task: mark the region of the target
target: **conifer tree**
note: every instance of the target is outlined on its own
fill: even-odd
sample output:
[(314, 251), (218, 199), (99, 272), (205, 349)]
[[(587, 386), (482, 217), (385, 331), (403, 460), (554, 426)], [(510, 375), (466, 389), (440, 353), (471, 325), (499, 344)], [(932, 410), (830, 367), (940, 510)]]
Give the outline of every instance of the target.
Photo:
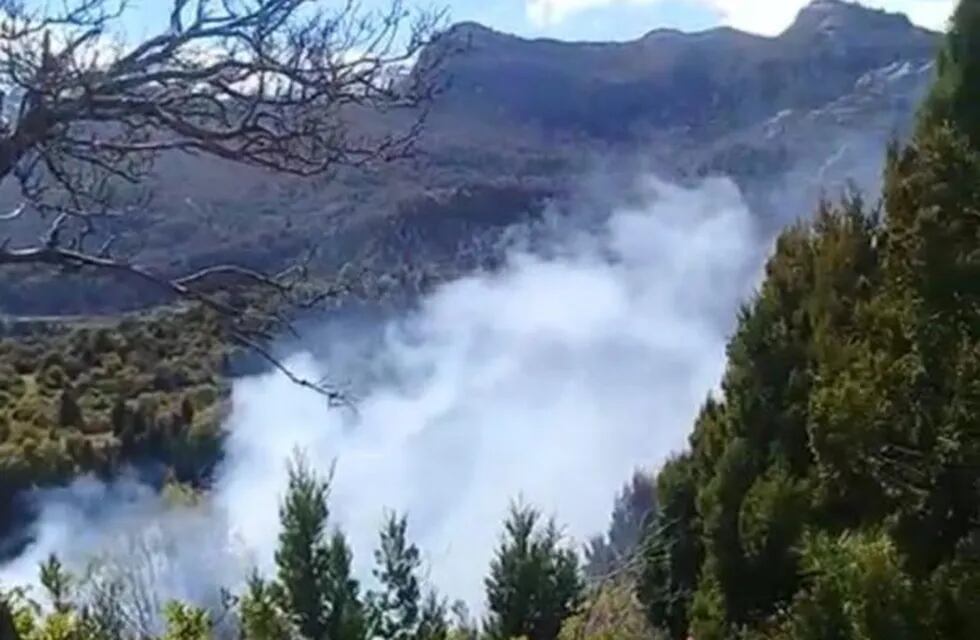
[(166, 631), (162, 640), (211, 640), (213, 636), (213, 624), (207, 611), (180, 602), (172, 601), (166, 605), (164, 615), (167, 624)]
[(514, 505), (505, 526), (504, 537), (491, 564), (490, 573), (485, 581), (487, 602), (489, 612), (485, 622), (486, 635), (493, 640), (506, 640), (525, 636), (528, 640), (555, 640), (560, 630), (562, 621), (573, 612), (582, 600), (583, 586), (576, 555), (562, 545), (562, 537), (553, 520), (541, 526), (541, 514), (531, 507)]
[(375, 610), (376, 624), (375, 635), (386, 640), (408, 640), (416, 637), (421, 620), (421, 588), (417, 573), (421, 565), (421, 559), (417, 547), (406, 540), (407, 519), (391, 513), (386, 519), (380, 532), (380, 543), (374, 554), (376, 565), (374, 575), (383, 588), (372, 594), (370, 599)]
[(327, 610), (326, 627), (326, 640), (360, 640), (368, 636), (368, 621), (364, 605), (360, 599), (358, 581), (352, 576), (352, 552), (342, 531), (335, 530), (326, 549), (327, 571), (323, 606)]
[(329, 512), (328, 507), (329, 481), (318, 476), (298, 453), (290, 464), (288, 492), (280, 508), (281, 532), (275, 557), (284, 607), (302, 636), (309, 640), (359, 640), (367, 633), (363, 609), (358, 597), (358, 584), (351, 574), (351, 553), (344, 537), (339, 531), (330, 536), (327, 530)]

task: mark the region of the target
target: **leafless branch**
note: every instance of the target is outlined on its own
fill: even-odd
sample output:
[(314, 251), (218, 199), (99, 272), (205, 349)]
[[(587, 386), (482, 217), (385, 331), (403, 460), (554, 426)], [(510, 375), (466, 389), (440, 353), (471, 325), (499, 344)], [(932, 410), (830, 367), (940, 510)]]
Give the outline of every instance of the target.
[[(222, 265), (209, 267), (183, 277), (168, 279), (136, 264), (101, 255), (85, 253), (50, 244), (42, 247), (13, 250), (0, 246), (0, 264), (42, 264), (64, 269), (92, 268), (134, 277), (183, 299), (196, 302), (216, 312), (223, 321), (226, 333), (232, 341), (252, 351), (295, 383), (324, 395), (333, 405), (346, 403), (342, 394), (325, 380), (311, 381), (296, 375), (262, 343), (272, 339), (275, 332), (292, 329), (289, 319), (278, 313), (277, 307), (310, 308), (328, 298), (343, 293), (340, 287), (321, 287), (305, 292), (301, 286), (306, 280), (291, 278), (292, 269), (272, 277), (235, 265)], [(220, 293), (245, 285), (253, 290), (257, 288), (279, 295), (281, 300), (267, 302), (267, 306), (258, 306), (247, 301), (236, 305), (221, 298)]]
[[(146, 206), (145, 181), (162, 153), (202, 154), (303, 178), (400, 158), (410, 154), (438, 85), (442, 48), (431, 47), (442, 21), (441, 13), (412, 14), (397, 0), (381, 11), (364, 11), (355, 0), (170, 0), (169, 20), (156, 34), (134, 43), (117, 32), (129, 8), (128, 0), (66, 0), (56, 3), (0, 0), (0, 181), (15, 181), (24, 202), (0, 218), (3, 224), (33, 213), (50, 222), (36, 244), (18, 245), (0, 236), (0, 265), (46, 265), (68, 270), (87, 269), (131, 275), (179, 297), (198, 301), (229, 317), (231, 336), (257, 351), (263, 334), (241, 310), (208, 291), (216, 282), (245, 281), (283, 296), (294, 292), (295, 273), (270, 277), (235, 265), (220, 265), (178, 277), (166, 276), (113, 254), (116, 235), (104, 222), (129, 216)], [(403, 128), (369, 125), (370, 115), (408, 109), (412, 116)]]

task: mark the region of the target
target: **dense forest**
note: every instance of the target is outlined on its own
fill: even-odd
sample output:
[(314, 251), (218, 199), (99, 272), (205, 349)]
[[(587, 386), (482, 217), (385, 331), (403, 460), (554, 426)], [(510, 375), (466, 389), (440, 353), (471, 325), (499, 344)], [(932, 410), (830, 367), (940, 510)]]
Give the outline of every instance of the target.
[[(288, 490), (280, 506), (281, 531), (273, 576), (256, 575), (218, 611), (177, 602), (150, 613), (122, 576), (93, 584), (69, 574), (55, 557), (40, 568), (46, 597), (17, 590), (6, 592), (0, 611), (0, 640), (34, 640), (144, 638), (195, 640), (225, 635), (253, 639), (329, 640), (470, 638), (543, 640), (660, 638), (852, 640), (980, 638), (980, 109), (980, 0), (961, 0), (940, 54), (937, 77), (910, 142), (889, 147), (880, 206), (856, 195), (821, 206), (812, 219), (781, 233), (757, 294), (742, 309), (728, 347), (728, 362), (719, 396), (705, 399), (686, 450), (665, 464), (653, 482), (638, 475), (617, 502), (609, 534), (591, 544), (583, 564), (557, 527), (530, 506), (514, 505), (486, 579), (486, 614), (478, 622), (425, 586), (419, 550), (409, 541), (407, 520), (393, 514), (381, 528), (372, 587), (365, 590), (351, 571), (351, 551), (343, 533), (329, 523), (329, 482), (317, 476), (299, 456), (293, 463)], [(58, 385), (71, 363), (23, 358), (3, 373), (2, 428), (6, 465), (51, 465), (56, 475), (69, 442), (128, 442), (125, 428), (115, 429), (116, 412), (140, 416), (139, 393), (170, 393), (156, 403), (170, 428), (208, 431), (198, 412), (221, 396), (206, 368), (165, 376), (167, 384), (111, 373), (129, 365), (117, 354), (118, 362), (88, 362), (89, 385), (73, 390)], [(123, 379), (139, 388), (110, 390)], [(163, 361), (175, 360), (185, 347), (176, 347)], [(84, 339), (109, 339), (95, 330)]]
[(133, 464), (160, 468), (159, 479), (201, 484), (220, 457), (221, 426), (228, 389), (225, 374), (232, 352), (215, 314), (198, 305), (184, 309), (156, 311), (117, 320), (93, 321), (88, 327), (56, 323), (32, 326), (0, 339), (0, 539), (10, 534), (16, 523), (25, 519), (17, 500), (28, 488), (60, 485), (86, 472), (109, 479)]
[(651, 621), (675, 638), (833, 638), (980, 638), (980, 353), (980, 30), (980, 1), (964, 0), (958, 7), (939, 58), (937, 82), (922, 109), (917, 132), (907, 146), (888, 149), (881, 208), (867, 207), (859, 197), (821, 207), (812, 223), (794, 226), (781, 234), (757, 296), (743, 308), (730, 344), (721, 397), (707, 399), (695, 424), (688, 451), (666, 464), (658, 477), (659, 520), (646, 537), (640, 594)]

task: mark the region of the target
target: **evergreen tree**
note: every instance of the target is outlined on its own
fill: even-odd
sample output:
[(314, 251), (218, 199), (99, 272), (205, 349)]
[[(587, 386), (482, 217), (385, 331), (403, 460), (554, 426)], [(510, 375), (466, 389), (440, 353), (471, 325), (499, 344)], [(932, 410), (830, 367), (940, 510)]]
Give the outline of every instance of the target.
[(438, 600), (433, 596), (423, 602), (421, 586), (418, 574), (421, 566), (421, 558), (418, 548), (407, 540), (407, 519), (390, 513), (383, 524), (380, 534), (380, 543), (374, 554), (376, 565), (374, 575), (383, 588), (369, 595), (374, 611), (376, 628), (374, 635), (385, 640), (410, 640), (435, 637), (429, 634), (438, 633), (438, 621), (431, 619), (434, 614), (438, 614)]
[(581, 601), (583, 594), (583, 585), (576, 556), (572, 551), (563, 547), (561, 535), (553, 521), (540, 527), (540, 513), (531, 507), (514, 505), (505, 526), (504, 537), (491, 564), (490, 573), (485, 582), (489, 613), (485, 621), (486, 635), (493, 640), (506, 640), (525, 636), (529, 640), (555, 640), (560, 630), (562, 621), (574, 611)]
[(211, 640), (213, 636), (213, 626), (209, 615), (205, 610), (178, 602), (174, 601), (166, 605), (164, 613), (167, 625), (165, 633), (162, 640)]
[(624, 486), (616, 497), (608, 530), (605, 536), (596, 536), (591, 539), (585, 551), (585, 573), (591, 579), (600, 579), (619, 569), (630, 560), (647, 527), (657, 518), (656, 486), (653, 477), (641, 471), (636, 471), (629, 482)]
[(438, 596), (434, 591), (429, 591), (425, 597), (422, 605), (418, 629), (415, 636), (418, 640), (447, 640), (450, 633), (447, 618), (447, 607), (445, 601)]
[(358, 640), (366, 638), (369, 630), (366, 612), (359, 595), (359, 583), (352, 575), (352, 553), (343, 533), (337, 529), (333, 534), (327, 547), (327, 579), (324, 592), (325, 598), (324, 605), (328, 613), (326, 620), (326, 639), (331, 640)]
[(780, 237), (758, 294), (743, 310), (730, 343), (721, 399), (706, 402), (690, 439), (691, 451), (663, 468), (658, 483), (661, 520), (644, 542), (646, 560), (639, 591), (652, 622), (679, 639), (690, 633), (700, 640), (731, 638), (972, 638), (980, 634), (980, 616), (967, 601), (980, 602), (980, 421), (980, 154), (980, 81), (980, 1), (964, 0), (957, 10), (941, 60), (939, 76), (914, 137), (906, 147), (893, 146), (887, 153), (882, 216), (852, 195), (837, 206), (822, 204), (813, 223), (789, 228)]
[(696, 489), (693, 464), (690, 455), (674, 458), (664, 466), (657, 478), (658, 501), (663, 507), (656, 526), (648, 530), (643, 550), (641, 575), (637, 586), (640, 600), (645, 603), (649, 620), (655, 627), (666, 630), (671, 638), (680, 638), (686, 635), (690, 620), (691, 599), (696, 586), (703, 556), (696, 505)]
[(357, 640), (365, 635), (365, 622), (361, 604), (358, 599), (358, 585), (351, 575), (351, 553), (342, 534), (337, 532), (331, 536), (327, 531), (329, 482), (316, 474), (301, 455), (297, 455), (290, 464), (288, 492), (280, 508), (281, 532), (275, 557), (284, 607), (301, 635), (308, 640)]
[(286, 599), (286, 608), (291, 614), (300, 633), (309, 640), (325, 640), (327, 627), (325, 603), (327, 599), (326, 590), (330, 580), (329, 576), (327, 526), (328, 510), (327, 503), (329, 484), (315, 474), (303, 457), (297, 455), (290, 465), (288, 491), (280, 509), (281, 532), (275, 558), (278, 569), (278, 577)]
[(931, 636), (925, 612), (930, 597), (903, 571), (901, 557), (888, 537), (878, 532), (869, 531), (865, 533), (849, 534), (836, 538), (823, 534), (808, 537), (803, 544), (802, 563), (810, 578), (809, 588), (794, 601), (781, 628), (774, 634), (776, 638), (788, 640), (823, 640), (835, 638), (906, 640), (920, 640)]
[(125, 402), (122, 398), (117, 398), (113, 404), (110, 416), (110, 422), (113, 434), (118, 438), (123, 439), (124, 434), (130, 429), (130, 415)]
[(407, 519), (391, 514), (386, 520), (380, 534), (380, 546), (375, 552), (376, 568), (373, 573), (384, 589), (373, 597), (379, 616), (377, 633), (381, 638), (402, 640), (413, 637), (419, 620), (421, 592), (416, 573), (421, 563), (418, 549), (406, 540)]
[(181, 403), (180, 410), (180, 416), (181, 424), (186, 427), (189, 427), (193, 425), (195, 416), (195, 410), (193, 402), (190, 397), (184, 396)]

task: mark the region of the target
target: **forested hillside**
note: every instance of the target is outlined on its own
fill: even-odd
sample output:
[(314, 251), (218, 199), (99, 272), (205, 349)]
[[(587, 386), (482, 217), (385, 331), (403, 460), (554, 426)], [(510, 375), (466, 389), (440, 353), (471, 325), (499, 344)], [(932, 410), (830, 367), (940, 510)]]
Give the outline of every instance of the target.
[[(47, 597), (11, 590), (0, 601), (0, 640), (99, 640), (159, 637), (168, 640), (201, 640), (214, 637), (321, 640), (484, 638), (488, 640), (638, 640), (642, 638), (780, 640), (972, 640), (980, 635), (980, 115), (980, 0), (961, 0), (939, 58), (938, 75), (909, 144), (889, 147), (880, 207), (874, 194), (822, 205), (810, 221), (792, 226), (780, 234), (757, 294), (743, 306), (731, 341), (720, 394), (706, 399), (685, 450), (658, 471), (654, 498), (640, 475), (619, 501), (608, 538), (593, 543), (584, 569), (558, 528), (529, 506), (515, 505), (486, 578), (486, 615), (477, 621), (426, 588), (420, 550), (409, 542), (407, 521), (393, 514), (380, 532), (373, 588), (366, 588), (352, 573), (351, 548), (329, 519), (329, 484), (297, 457), (279, 513), (281, 528), (272, 576), (256, 575), (217, 611), (179, 602), (148, 611), (145, 582), (135, 586), (126, 575), (71, 576), (54, 557), (40, 571)], [(103, 422), (112, 397), (104, 387), (85, 404), (62, 395), (49, 419), (72, 431)], [(59, 363), (13, 369), (5, 393), (22, 407), (34, 393), (52, 395)], [(111, 372), (127, 364), (101, 360), (90, 365)], [(202, 374), (185, 377), (189, 387), (209, 384)]]
[[(83, 473), (110, 479), (131, 465), (142, 463), (148, 469), (159, 467), (159, 483), (168, 473), (178, 480), (197, 484), (204, 481), (220, 455), (223, 404), (228, 392), (226, 377), (230, 349), (213, 313), (199, 307), (92, 323), (88, 326), (54, 326), (32, 328), (26, 335), (0, 337), (0, 542), (18, 544), (10, 535), (29, 520), (18, 500), (28, 489), (66, 484)], [(0, 543), (0, 558), (12, 552)]]
[(959, 6), (939, 64), (939, 78), (922, 111), (918, 131), (909, 146), (889, 148), (881, 211), (857, 199), (822, 207), (813, 223), (790, 228), (780, 236), (758, 295), (744, 307), (730, 345), (722, 395), (705, 402), (690, 439), (690, 450), (665, 465), (657, 480), (661, 517), (644, 544), (645, 567), (639, 591), (652, 621), (674, 637), (717, 638), (974, 638), (980, 636), (980, 337), (980, 157), (976, 92), (980, 79), (980, 2), (965, 0)]
[[(144, 181), (151, 197), (145, 205), (99, 224), (90, 241), (94, 246), (111, 237), (116, 252), (162, 275), (182, 274), (219, 263), (239, 264), (272, 274), (312, 253), (311, 267), (329, 279), (346, 264), (380, 274), (423, 269), (453, 272), (471, 266), (470, 255), (500, 226), (538, 215), (547, 199), (568, 196), (607, 157), (623, 157), (670, 177), (708, 173), (734, 177), (761, 216), (787, 218), (769, 205), (793, 198), (795, 206), (809, 205), (822, 187), (834, 191), (849, 177), (873, 184), (880, 158), (869, 151), (894, 134), (906, 135), (914, 107), (929, 79), (938, 35), (915, 26), (905, 16), (839, 0), (813, 0), (785, 33), (770, 39), (721, 27), (697, 34), (658, 29), (632, 42), (584, 43), (521, 39), (468, 22), (446, 30), (452, 51), (438, 74), (445, 80), (408, 159), (377, 166), (339, 167), (333, 175), (308, 180), (201, 154), (164, 153)], [(102, 272), (75, 274), (41, 268), (3, 266), (0, 282), (0, 313), (32, 315), (106, 313), (142, 308), (169, 299), (169, 292), (120, 274)], [(14, 248), (37, 239), (48, 226), (35, 217), (0, 221)], [(380, 128), (407, 129), (416, 115), (387, 113)], [(18, 195), (10, 184), (0, 190), (0, 209), (17, 207)], [(361, 114), (345, 124), (372, 128), (377, 115)]]

